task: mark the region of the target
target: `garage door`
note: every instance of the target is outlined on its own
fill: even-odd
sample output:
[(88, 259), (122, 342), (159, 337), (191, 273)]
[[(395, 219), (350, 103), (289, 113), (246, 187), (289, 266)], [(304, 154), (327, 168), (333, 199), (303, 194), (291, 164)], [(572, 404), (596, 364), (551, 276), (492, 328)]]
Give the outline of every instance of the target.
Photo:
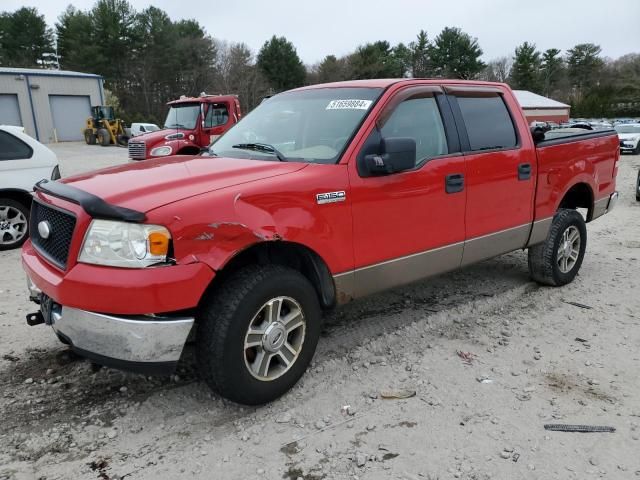
[(88, 116), (90, 116), (90, 96), (74, 96), (50, 95), (49, 98), (54, 128), (55, 128), (58, 141), (76, 141), (83, 140), (83, 129)]
[(0, 125), (6, 125), (23, 126), (21, 118), (17, 95), (13, 94), (0, 94)]

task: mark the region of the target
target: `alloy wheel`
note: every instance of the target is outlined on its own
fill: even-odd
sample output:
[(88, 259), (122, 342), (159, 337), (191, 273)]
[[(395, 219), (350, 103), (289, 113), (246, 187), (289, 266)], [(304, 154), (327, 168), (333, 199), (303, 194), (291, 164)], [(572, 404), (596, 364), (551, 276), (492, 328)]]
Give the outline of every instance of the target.
[(244, 352), (245, 365), (252, 376), (261, 381), (272, 381), (283, 375), (294, 365), (300, 354), (304, 343), (306, 328), (306, 322), (303, 310), (299, 303), (291, 297), (280, 296), (269, 300), (260, 308), (250, 323), (245, 336), (244, 347)]

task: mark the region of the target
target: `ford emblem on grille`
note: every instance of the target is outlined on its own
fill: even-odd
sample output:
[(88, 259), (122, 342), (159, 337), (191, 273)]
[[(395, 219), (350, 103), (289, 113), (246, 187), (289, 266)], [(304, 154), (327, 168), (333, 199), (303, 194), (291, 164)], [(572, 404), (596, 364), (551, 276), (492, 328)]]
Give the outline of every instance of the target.
[(50, 235), (51, 231), (51, 227), (49, 222), (47, 221), (42, 221), (38, 223), (38, 232), (41, 238), (46, 239), (48, 239)]

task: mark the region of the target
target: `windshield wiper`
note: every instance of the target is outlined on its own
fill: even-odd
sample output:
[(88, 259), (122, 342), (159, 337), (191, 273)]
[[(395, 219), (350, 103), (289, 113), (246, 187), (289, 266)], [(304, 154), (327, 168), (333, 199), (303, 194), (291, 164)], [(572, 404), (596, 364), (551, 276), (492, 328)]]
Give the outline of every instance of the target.
[(174, 124), (170, 125), (165, 125), (164, 128), (170, 128), (168, 129), (175, 128), (181, 128), (186, 129), (185, 125), (181, 124)]
[(265, 152), (270, 153), (274, 155), (281, 161), (287, 161), (287, 157), (286, 157), (278, 150), (270, 144), (260, 143), (242, 143), (233, 145), (232, 144), (232, 148)]

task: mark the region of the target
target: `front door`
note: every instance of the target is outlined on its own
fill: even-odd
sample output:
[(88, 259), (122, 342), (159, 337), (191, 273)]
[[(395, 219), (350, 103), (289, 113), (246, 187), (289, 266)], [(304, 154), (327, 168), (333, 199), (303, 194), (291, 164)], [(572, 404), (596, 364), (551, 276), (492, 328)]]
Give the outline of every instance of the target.
[(214, 104), (206, 104), (204, 109), (205, 113), (204, 120), (200, 136), (199, 146), (205, 147), (209, 145), (224, 133), (230, 120), (229, 109), (227, 103), (216, 103)]
[(417, 151), (414, 168), (400, 173), (369, 177), (359, 169), (356, 157), (349, 162), (350, 188), (353, 216), (355, 270), (353, 280), (355, 297), (403, 284), (458, 267), (461, 261), (465, 234), (464, 222), (466, 195), (464, 186), (465, 160), (459, 152), (459, 144), (450, 108), (440, 87), (424, 85), (407, 87), (400, 90), (387, 102), (358, 154), (360, 160), (364, 155), (378, 153), (381, 138), (398, 137), (410, 137), (416, 141)]
[(466, 231), (463, 265), (469, 264), (524, 247), (528, 241), (533, 215), (536, 173), (536, 154), (530, 138), (520, 138), (518, 131), (529, 131), (516, 104), (510, 104), (499, 87), (445, 87), (457, 122), (461, 145), (466, 161), (467, 208), (465, 217)]

